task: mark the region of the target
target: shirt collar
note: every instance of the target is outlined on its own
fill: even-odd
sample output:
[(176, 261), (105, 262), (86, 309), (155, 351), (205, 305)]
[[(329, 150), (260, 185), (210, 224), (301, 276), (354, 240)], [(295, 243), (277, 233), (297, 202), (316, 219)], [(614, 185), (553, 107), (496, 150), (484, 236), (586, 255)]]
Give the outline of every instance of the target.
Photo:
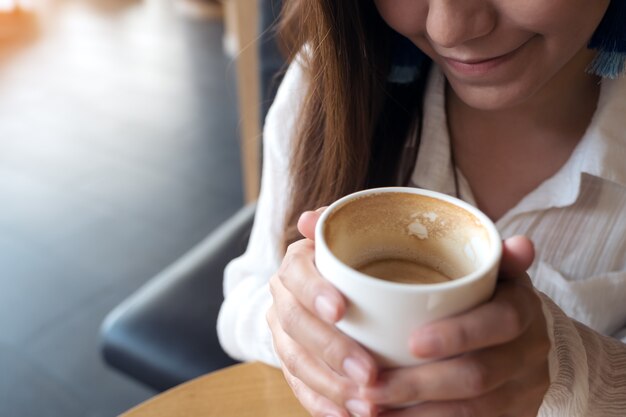
[(608, 79), (603, 80), (597, 109), (582, 142), (577, 156), (581, 158), (581, 171), (616, 183), (626, 188), (626, 78), (619, 78), (614, 80)]

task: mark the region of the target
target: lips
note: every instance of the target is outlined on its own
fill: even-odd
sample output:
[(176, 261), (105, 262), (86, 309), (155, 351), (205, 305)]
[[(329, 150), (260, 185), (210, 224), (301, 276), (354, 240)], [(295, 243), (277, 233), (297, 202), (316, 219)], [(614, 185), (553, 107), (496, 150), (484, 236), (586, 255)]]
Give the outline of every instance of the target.
[(504, 54), (486, 58), (479, 57), (467, 58), (460, 58), (441, 56), (446, 65), (460, 75), (472, 76), (484, 75), (494, 70), (514, 58), (528, 42), (528, 41), (511, 51)]
[(454, 62), (466, 65), (474, 65), (479, 64), (498, 59), (506, 55), (508, 54), (502, 55), (490, 58), (465, 59), (457, 59), (450, 57), (444, 57), (445, 60)]
[(488, 59), (464, 61), (447, 58), (444, 58), (449, 67), (460, 73), (470, 75), (474, 74), (476, 75), (483, 74), (499, 66), (506, 60), (508, 54), (497, 57)]

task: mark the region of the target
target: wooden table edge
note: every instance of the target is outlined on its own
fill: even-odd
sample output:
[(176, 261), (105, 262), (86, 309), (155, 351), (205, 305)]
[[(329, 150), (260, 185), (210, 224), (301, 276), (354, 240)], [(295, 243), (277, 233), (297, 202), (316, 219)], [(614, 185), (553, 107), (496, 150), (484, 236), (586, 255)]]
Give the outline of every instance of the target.
[(305, 417), (309, 416), (296, 399), (284, 378), (280, 370), (259, 362), (254, 362), (234, 365), (196, 378), (157, 395), (123, 413), (118, 417), (218, 417)]

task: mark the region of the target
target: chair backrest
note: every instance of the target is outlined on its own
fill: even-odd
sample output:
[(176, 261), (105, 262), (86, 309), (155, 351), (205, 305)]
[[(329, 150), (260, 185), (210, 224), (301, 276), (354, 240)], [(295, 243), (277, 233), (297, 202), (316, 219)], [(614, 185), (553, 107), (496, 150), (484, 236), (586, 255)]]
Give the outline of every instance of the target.
[(253, 221), (255, 206), (251, 205), (243, 208), (190, 251), (138, 290), (108, 314), (101, 328), (102, 354), (107, 364), (157, 390), (164, 390), (203, 374), (236, 363), (222, 351), (216, 332), (216, 320), (223, 299), (222, 284), (224, 268), (230, 260), (240, 255), (245, 249)]

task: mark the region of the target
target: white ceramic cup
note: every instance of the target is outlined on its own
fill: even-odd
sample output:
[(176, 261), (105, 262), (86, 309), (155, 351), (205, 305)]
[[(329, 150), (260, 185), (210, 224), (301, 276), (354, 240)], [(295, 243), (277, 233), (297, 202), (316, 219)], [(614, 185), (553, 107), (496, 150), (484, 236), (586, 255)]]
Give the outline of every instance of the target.
[[(332, 204), (323, 212), (316, 226), (315, 262), (319, 272), (343, 294), (347, 301), (347, 313), (337, 324), (338, 328), (369, 350), (383, 367), (409, 366), (424, 362), (409, 352), (409, 338), (412, 331), (429, 322), (461, 313), (489, 299), (495, 287), (502, 250), (501, 239), (493, 222), (478, 209), (458, 199), (439, 193), (416, 188), (388, 187), (361, 191), (342, 198)], [(396, 241), (401, 241), (404, 248), (426, 259), (428, 265), (444, 272), (454, 279), (434, 284), (392, 282), (370, 276), (358, 271), (355, 264), (368, 257), (371, 252), (383, 253), (386, 247), (393, 247)]]

